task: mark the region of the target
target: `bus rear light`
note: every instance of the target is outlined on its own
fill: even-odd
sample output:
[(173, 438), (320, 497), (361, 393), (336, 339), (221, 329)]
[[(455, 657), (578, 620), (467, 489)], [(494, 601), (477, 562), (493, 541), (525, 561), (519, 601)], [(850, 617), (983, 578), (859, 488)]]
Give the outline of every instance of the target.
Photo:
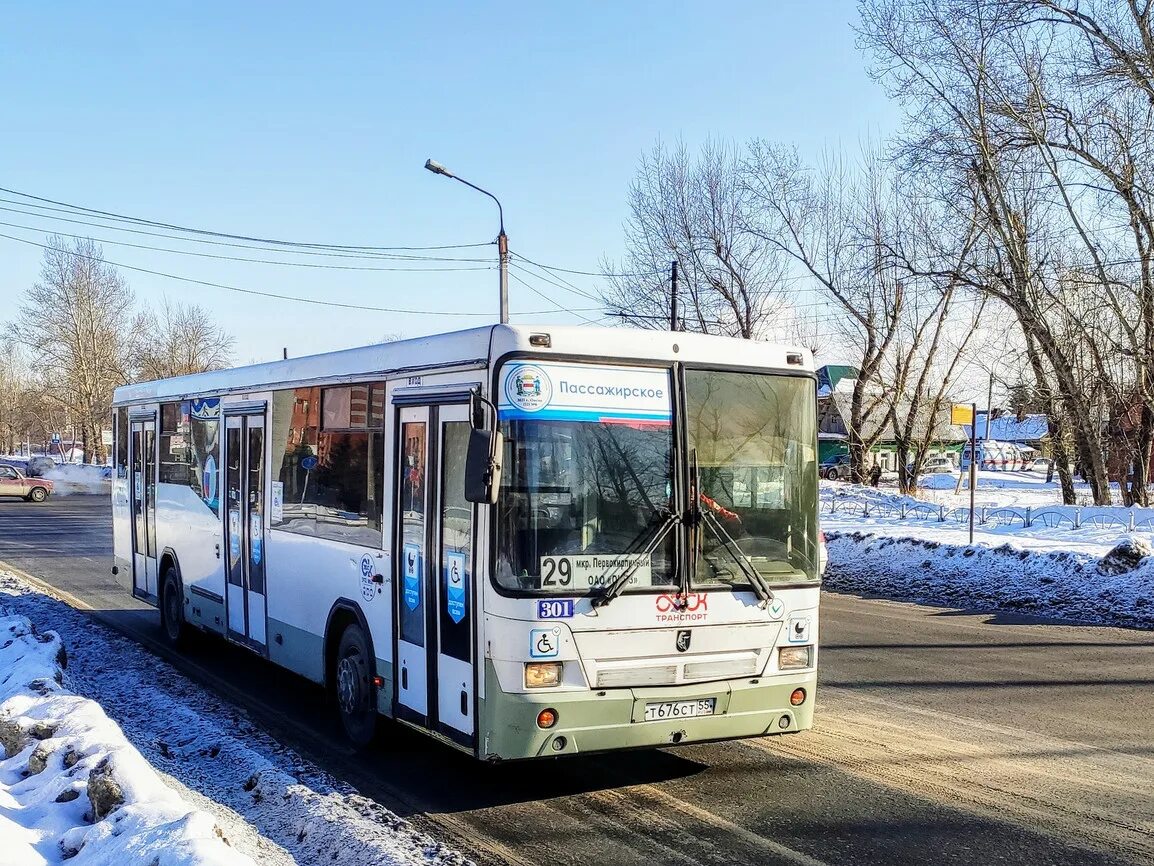
[(384, 680), (381, 676), (377, 675), (372, 678), (372, 683), (374, 687), (379, 688), (383, 688), (384, 684)]
[(549, 663), (526, 663), (524, 677), (525, 687), (529, 689), (558, 687), (561, 683), (563, 665), (559, 662)]
[(788, 646), (779, 648), (778, 668), (782, 670), (799, 669), (810, 667), (812, 663), (811, 645), (803, 646)]
[(792, 693), (790, 697), (790, 703), (794, 706), (800, 706), (805, 702), (807, 695), (805, 689), (801, 688), (797, 688)]
[(557, 723), (557, 712), (549, 707), (540, 711), (537, 717), (536, 722), (539, 728), (544, 729), (552, 728)]

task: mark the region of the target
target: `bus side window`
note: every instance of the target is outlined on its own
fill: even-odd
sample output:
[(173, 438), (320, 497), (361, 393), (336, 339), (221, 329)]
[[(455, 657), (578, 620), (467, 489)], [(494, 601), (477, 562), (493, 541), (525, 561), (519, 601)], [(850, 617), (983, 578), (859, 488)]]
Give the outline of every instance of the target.
[(123, 407), (116, 410), (116, 441), (115, 470), (117, 478), (127, 478), (128, 472), (128, 450), (129, 436), (128, 409)]

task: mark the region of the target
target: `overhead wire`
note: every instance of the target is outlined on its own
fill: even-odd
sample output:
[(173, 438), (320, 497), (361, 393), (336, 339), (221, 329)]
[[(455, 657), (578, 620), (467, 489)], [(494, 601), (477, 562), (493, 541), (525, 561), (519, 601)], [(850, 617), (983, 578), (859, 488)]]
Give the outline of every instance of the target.
[[(492, 314), (484, 312), (454, 312), (382, 307), (323, 300), (244, 288), (221, 283), (197, 279), (93, 257), (76, 251), (62, 250), (65, 254), (91, 261), (97, 260), (109, 265), (127, 270), (165, 278), (196, 285), (249, 295), (320, 306), (376, 312), (417, 315), (476, 317), (492, 318)], [(0, 233), (0, 237), (46, 250), (58, 249), (50, 246), (10, 235)], [(538, 315), (553, 312), (555, 310), (535, 310), (519, 312), (514, 315)]]
[[(196, 237), (183, 237), (169, 233), (160, 233), (91, 221), (48, 216), (30, 211), (14, 208), (0, 207), (0, 212), (14, 213), (41, 219), (100, 228), (109, 230), (184, 242), (269, 252), (285, 255), (289, 254), (312, 256), (327, 258), (342, 258), (358, 260), (376, 260), (476, 262), (488, 261), (491, 259), (413, 255), (379, 252), (372, 253), (330, 252), (307, 249), (270, 247), (228, 242)], [(491, 243), (468, 245), (473, 247), (482, 246), (493, 246), (496, 242)], [(0, 198), (1, 203), (9, 200)]]
[[(557, 304), (555, 299), (549, 297), (535, 287), (531, 285), (515, 273), (510, 273), (509, 276), (538, 296), (552, 304)], [(566, 312), (571, 314), (589, 324), (593, 324), (593, 320), (572, 309), (557, 305), (556, 309), (551, 312)]]
[(39, 196), (0, 186), (0, 192), (26, 199), (99, 216), (107, 219), (127, 222), (191, 234), (290, 247), (329, 250), (354, 251), (422, 251), (452, 249), (487, 245), (487, 243), (421, 246), (382, 246), (333, 244), (295, 241), (238, 234), (185, 226), (83, 206)]
[[(451, 272), (493, 270), (493, 266), (401, 267), (385, 267), (362, 265), (344, 265), (251, 258), (175, 249), (88, 236), (55, 231), (54, 235), (81, 240), (86, 239), (105, 244), (157, 252), (236, 262), (264, 264), (292, 267), (334, 270), (396, 272)], [(40, 228), (2, 221), (0, 226), (38, 232), (45, 231)], [(458, 261), (450, 259), (444, 261)]]

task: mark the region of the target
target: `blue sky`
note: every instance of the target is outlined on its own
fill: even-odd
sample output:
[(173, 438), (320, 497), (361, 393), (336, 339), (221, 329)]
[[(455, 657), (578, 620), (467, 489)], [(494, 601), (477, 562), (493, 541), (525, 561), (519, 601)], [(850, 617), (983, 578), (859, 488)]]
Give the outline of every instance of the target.
[[(895, 128), (900, 114), (866, 73), (852, 33), (854, 2), (760, 2), (383, 4), (211, 3), (8, 4), (0, 18), (0, 186), (105, 210), (241, 234), (331, 243), (391, 246), (483, 242), (496, 236), (495, 207), (473, 191), (421, 169), (430, 156), (502, 198), (512, 249), (545, 263), (595, 272), (602, 257), (620, 255), (627, 190), (640, 155), (657, 141), (768, 138), (795, 143), (808, 155), (826, 148), (850, 150)], [(106, 245), (105, 256), (114, 262), (247, 288), (376, 306), (495, 314), (496, 270), (409, 273), (337, 271), (227, 262)], [(210, 310), (237, 338), (238, 363), (313, 352), (484, 323), (488, 319), (351, 312), (260, 299), (125, 271), (141, 301), (192, 300)], [(14, 307), (39, 270), (40, 249), (0, 238), (0, 318)], [(53, 223), (0, 210), (2, 233), (40, 242)], [(202, 250), (206, 248), (57, 223), (55, 228), (104, 239)], [(511, 294), (514, 313), (551, 306), (514, 281)], [(592, 302), (535, 280), (532, 284), (567, 308), (588, 308)], [(556, 312), (515, 321), (581, 321)], [(496, 255), (491, 247), (452, 254), (467, 258)], [(420, 265), (488, 268), (489, 261)], [(574, 276), (571, 281), (588, 292), (596, 280)]]

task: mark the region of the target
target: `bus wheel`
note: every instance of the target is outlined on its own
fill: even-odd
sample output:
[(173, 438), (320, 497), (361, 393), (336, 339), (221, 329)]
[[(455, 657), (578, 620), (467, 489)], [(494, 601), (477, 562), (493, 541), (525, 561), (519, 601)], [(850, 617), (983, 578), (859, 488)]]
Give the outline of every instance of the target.
[(164, 634), (169, 644), (175, 647), (181, 644), (186, 632), (186, 628), (183, 616), (183, 600), (174, 566), (169, 566), (164, 573), (160, 603), (161, 623)]
[(371, 744), (376, 729), (377, 717), (370, 680), (370, 658), (366, 636), (358, 624), (349, 624), (342, 633), (337, 654), (334, 679), (338, 710), (346, 736), (359, 749)]

